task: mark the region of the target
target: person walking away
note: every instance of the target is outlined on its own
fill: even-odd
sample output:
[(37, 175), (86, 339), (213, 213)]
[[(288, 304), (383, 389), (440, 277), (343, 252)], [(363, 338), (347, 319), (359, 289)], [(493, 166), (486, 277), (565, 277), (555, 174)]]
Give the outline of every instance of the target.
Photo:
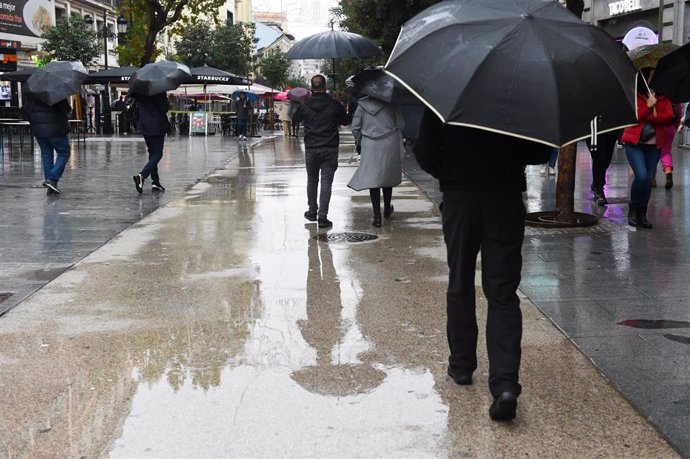
[(606, 183), (606, 172), (611, 163), (616, 144), (621, 135), (622, 129), (598, 134), (596, 147), (593, 146), (589, 137), (585, 142), (590, 152), (591, 158), (592, 177), (591, 190), (593, 194), (592, 199), (598, 206), (606, 206), (608, 203), (604, 190)]
[[(311, 78), (312, 98), (300, 104), (291, 122), (304, 124), (305, 134), (304, 140), (305, 148), (305, 158), (308, 181), (307, 188), (308, 209), (304, 215), (307, 220), (317, 222), (319, 228), (332, 228), (332, 222), (327, 219), (334, 175), (338, 165), (339, 125), (349, 125), (346, 111), (338, 101), (332, 99), (326, 92), (326, 78), (322, 75), (317, 75)], [(321, 188), (317, 204), (317, 191), (319, 184), (319, 173), (321, 177)]]
[(360, 101), (352, 119), (351, 128), (357, 144), (361, 146), (361, 162), (347, 186), (357, 191), (369, 189), (374, 215), (372, 225), (376, 227), (382, 227), (380, 199), (382, 189), (384, 200), (384, 218), (389, 218), (395, 209), (391, 203), (392, 197), (392, 187), (397, 186), (402, 180), (401, 158), (404, 153), (402, 130), (404, 126), (404, 120), (401, 112), (394, 106), (371, 97), (364, 97)]
[(628, 222), (629, 226), (651, 229), (652, 225), (647, 218), (648, 203), (651, 195), (652, 187), (652, 179), (660, 158), (660, 150), (666, 140), (666, 133), (664, 126), (673, 120), (673, 109), (670, 100), (661, 95), (656, 95), (648, 86), (649, 77), (652, 72), (651, 68), (642, 68), (638, 77), (637, 92), (637, 114), (638, 124), (623, 130), (622, 141), (625, 147), (626, 155), (634, 174), (634, 179), (631, 186), (628, 216)]
[(62, 190), (58, 189), (58, 183), (61, 178), (70, 155), (69, 132), (69, 115), (72, 109), (66, 99), (52, 105), (47, 104), (30, 94), (26, 94), (26, 112), (28, 116), (32, 131), (41, 150), (44, 178), (43, 187), (47, 189), (47, 195), (60, 194)]
[[(673, 164), (672, 149), (677, 130), (682, 125), (681, 120), (682, 120), (681, 115), (682, 108), (680, 104), (672, 104), (674, 116), (672, 122), (664, 126), (666, 136), (666, 140), (661, 149), (661, 155), (660, 160), (662, 165), (662, 169), (666, 179), (665, 184), (665, 189), (670, 190), (673, 186)], [(653, 186), (656, 186), (656, 168), (653, 179)]]
[(291, 133), (291, 118), (292, 120), (291, 111), (291, 101), (287, 100), (282, 101), (279, 115), (279, 119), (281, 120), (283, 127), (283, 137), (289, 137)]
[(237, 130), (239, 140), (247, 140), (247, 129), (252, 110), (252, 106), (247, 97), (246, 92), (241, 91), (236, 102)]
[[(447, 337), (450, 350), (448, 374), (458, 385), (472, 385), (472, 376), (477, 367), (477, 348), (478, 330), (476, 312), (475, 274), (477, 255), (481, 251), (482, 286), (488, 302), (486, 337), (489, 362), (489, 389), (494, 399), (488, 412), (492, 420), (509, 420), (515, 418), (518, 398), (521, 392), (519, 377), (521, 353), (522, 319), (519, 297), (516, 292), (521, 280), (522, 257), (521, 252), (524, 236), (526, 212), (522, 194), (526, 189), (525, 164), (543, 164), (551, 156), (551, 147), (541, 144), (493, 132), (443, 124), (430, 109), (426, 107), (413, 150), (421, 168), (439, 180), (442, 201), (441, 208), (443, 232), (446, 245), (449, 276), (447, 295)], [(486, 180), (486, 170), (492, 170), (492, 180)]]
[(293, 118), (295, 113), (299, 107), (301, 102), (299, 101), (292, 101), (290, 105), (289, 116), (291, 123), (291, 135), (298, 138), (300, 127), (299, 123), (296, 123), (292, 122), (292, 118)]
[(555, 169), (559, 152), (559, 148), (552, 148), (551, 154), (547, 163), (544, 163), (539, 173), (543, 176), (548, 175), (556, 175), (556, 169)]
[(149, 154), (149, 160), (139, 174), (132, 176), (138, 193), (142, 193), (145, 180), (150, 176), (152, 180), (152, 192), (164, 192), (165, 188), (161, 185), (157, 166), (162, 158), (165, 136), (170, 128), (170, 123), (167, 117), (167, 113), (169, 109), (169, 105), (165, 92), (149, 96), (138, 94), (133, 94), (138, 115), (138, 128), (143, 135)]

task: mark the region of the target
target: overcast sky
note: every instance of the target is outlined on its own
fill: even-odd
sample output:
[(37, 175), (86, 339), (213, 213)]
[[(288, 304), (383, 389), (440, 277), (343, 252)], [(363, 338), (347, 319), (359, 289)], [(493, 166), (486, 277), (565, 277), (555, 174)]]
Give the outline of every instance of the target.
[(339, 5), (339, 0), (252, 0), (252, 10), (255, 12), (284, 12), (287, 16), (287, 24), (288, 32), (294, 35), (297, 40), (312, 34), (320, 32), (328, 29), (328, 24), (332, 17), (330, 9)]

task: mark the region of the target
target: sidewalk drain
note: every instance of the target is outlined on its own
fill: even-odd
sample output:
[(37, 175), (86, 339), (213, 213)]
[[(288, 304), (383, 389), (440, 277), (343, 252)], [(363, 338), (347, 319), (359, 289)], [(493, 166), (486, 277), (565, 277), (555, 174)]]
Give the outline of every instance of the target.
[(13, 296), (13, 293), (0, 292), (0, 303), (2, 303), (8, 299)]
[(378, 239), (378, 236), (374, 234), (357, 232), (346, 232), (342, 233), (326, 233), (317, 235), (312, 238), (314, 239), (326, 242), (350, 242), (354, 243), (359, 242), (364, 242)]

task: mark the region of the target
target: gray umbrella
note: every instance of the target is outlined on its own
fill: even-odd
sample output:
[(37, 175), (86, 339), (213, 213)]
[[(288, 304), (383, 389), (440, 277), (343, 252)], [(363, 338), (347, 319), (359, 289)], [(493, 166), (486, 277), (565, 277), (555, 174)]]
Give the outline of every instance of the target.
[(179, 85), (188, 81), (191, 79), (191, 74), (189, 69), (186, 65), (175, 62), (163, 60), (147, 64), (135, 72), (129, 81), (129, 89), (131, 93), (136, 93), (149, 96), (162, 93), (176, 89)]
[(419, 100), (403, 86), (392, 77), (384, 72), (383, 67), (377, 66), (366, 68), (357, 74), (350, 77), (349, 79), (353, 85), (353, 94), (359, 98), (367, 95), (375, 98), (387, 103), (400, 105), (405, 104), (422, 104)]
[(53, 105), (63, 100), (76, 93), (78, 93), (82, 84), (88, 76), (86, 69), (81, 62), (63, 61), (55, 61), (47, 64), (46, 66), (36, 69), (26, 81), (24, 88), (26, 92), (49, 105)]
[(384, 55), (383, 51), (369, 39), (361, 35), (354, 33), (342, 31), (331, 30), (312, 35), (296, 42), (293, 46), (286, 54), (286, 59), (332, 59), (348, 57), (351, 58), (358, 58), (378, 56)]

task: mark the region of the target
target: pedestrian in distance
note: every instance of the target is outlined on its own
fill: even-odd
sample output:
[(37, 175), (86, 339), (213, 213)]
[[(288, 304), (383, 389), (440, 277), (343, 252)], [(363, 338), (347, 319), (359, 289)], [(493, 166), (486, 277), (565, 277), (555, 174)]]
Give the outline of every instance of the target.
[[(447, 336), (450, 352), (447, 374), (459, 385), (472, 385), (472, 376), (478, 365), (476, 352), (478, 335), (476, 312), (475, 273), (477, 257), (481, 250), (482, 285), (488, 304), (486, 338), (489, 362), (489, 389), (494, 399), (488, 412), (492, 420), (510, 420), (516, 417), (517, 402), (521, 389), (519, 374), (521, 354), (522, 320), (519, 297), (516, 292), (521, 280), (522, 257), (521, 252), (524, 236), (526, 211), (522, 194), (526, 189), (525, 168), (527, 164), (543, 164), (551, 156), (551, 147), (489, 131), (443, 124), (428, 107), (424, 113), (413, 151), (422, 169), (438, 179), (442, 194), (441, 215), (449, 269), (447, 300)], [(486, 179), (486, 170), (491, 170), (491, 180)]]
[(393, 187), (401, 183), (402, 179), (401, 159), (404, 152), (402, 132), (404, 125), (403, 115), (395, 106), (368, 96), (360, 99), (352, 119), (351, 128), (356, 142), (361, 148), (361, 162), (347, 186), (357, 191), (369, 189), (374, 215), (372, 225), (376, 227), (382, 227), (380, 199), (382, 190), (384, 200), (384, 210), (383, 215), (387, 220), (392, 214), (395, 207), (391, 204)]
[(291, 102), (287, 99), (280, 102), (279, 118), (282, 123), (283, 129), (283, 136), (288, 138), (291, 134), (291, 125), (292, 115)]
[(62, 100), (53, 105), (49, 105), (30, 94), (26, 94), (26, 112), (28, 116), (32, 131), (41, 150), (44, 178), (43, 187), (47, 189), (47, 195), (61, 194), (58, 183), (62, 176), (70, 155), (69, 130), (69, 116), (71, 108), (67, 100)]
[[(338, 165), (339, 125), (349, 125), (347, 114), (341, 103), (333, 99), (326, 93), (326, 78), (322, 75), (316, 75), (311, 80), (312, 97), (300, 105), (292, 119), (292, 123), (303, 123), (305, 131), (304, 141), (305, 147), (305, 157), (307, 176), (307, 189), (308, 209), (304, 215), (307, 220), (317, 222), (319, 228), (332, 228), (332, 222), (327, 219), (334, 175)], [(319, 174), (321, 178), (321, 189), (317, 199), (317, 193), (319, 185)]]
[(604, 188), (606, 184), (606, 172), (611, 163), (617, 142), (621, 135), (621, 129), (604, 133), (597, 135), (597, 145), (593, 146), (589, 137), (585, 142), (590, 152), (591, 158), (592, 182), (590, 188), (593, 194), (592, 199), (598, 206), (604, 206), (609, 203), (605, 195)]
[(237, 118), (237, 132), (239, 140), (247, 140), (247, 131), (249, 120), (252, 114), (253, 109), (251, 103), (248, 99), (246, 94), (243, 90), (239, 95), (236, 101), (236, 105), (235, 109)]
[(635, 227), (651, 229), (652, 225), (647, 218), (648, 205), (652, 189), (652, 181), (661, 153), (661, 149), (667, 139), (665, 126), (673, 121), (673, 108), (670, 100), (663, 96), (656, 94), (647, 86), (653, 69), (649, 68), (642, 68), (638, 77), (637, 90), (637, 114), (638, 124), (623, 130), (622, 141), (625, 147), (626, 155), (634, 174), (634, 179), (631, 186), (628, 216), (628, 225)]
[(540, 175), (544, 176), (549, 175), (551, 176), (556, 175), (556, 169), (555, 169), (559, 152), (559, 148), (553, 148), (550, 156), (548, 162), (544, 164), (540, 170)]
[(169, 105), (165, 92), (149, 96), (138, 94), (133, 94), (138, 118), (137, 125), (144, 138), (148, 150), (149, 160), (139, 174), (132, 176), (138, 193), (142, 194), (145, 180), (150, 176), (152, 180), (152, 192), (164, 192), (165, 188), (161, 184), (158, 172), (158, 163), (162, 160), (165, 137), (171, 126), (167, 116)]
[[(673, 186), (673, 162), (672, 149), (674, 140), (679, 127), (681, 125), (682, 115), (681, 117), (682, 108), (680, 104), (672, 104), (674, 116), (672, 122), (664, 126), (666, 137), (665, 141), (661, 148), (661, 152), (660, 161), (662, 165), (662, 170), (666, 179), (665, 184), (665, 189), (670, 190)], [(656, 168), (655, 170), (652, 186), (656, 187)]]
[(291, 121), (291, 135), (294, 137), (298, 137), (300, 128), (300, 124), (292, 122), (292, 118), (293, 118), (295, 113), (299, 107), (301, 102), (299, 101), (291, 101), (289, 115), (289, 117)]

